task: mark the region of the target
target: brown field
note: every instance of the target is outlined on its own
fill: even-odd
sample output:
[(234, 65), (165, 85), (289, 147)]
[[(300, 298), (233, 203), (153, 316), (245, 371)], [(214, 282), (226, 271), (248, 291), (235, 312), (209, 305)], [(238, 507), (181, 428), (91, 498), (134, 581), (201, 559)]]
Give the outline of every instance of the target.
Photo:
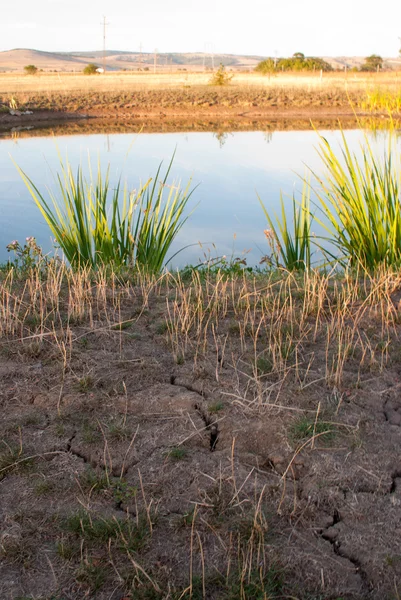
[[(212, 73), (182, 72), (178, 71), (174, 73), (130, 72), (111, 72), (100, 75), (90, 76), (73, 73), (39, 73), (33, 76), (11, 73), (0, 73), (0, 94), (29, 93), (50, 93), (95, 92), (100, 93), (131, 92), (149, 90), (164, 90), (189, 87), (199, 87), (208, 86)], [(294, 74), (282, 73), (270, 77), (254, 73), (236, 72), (229, 87), (248, 89), (258, 88), (267, 89), (275, 88), (284, 89), (301, 88), (307, 91), (314, 90), (324, 90), (329, 91), (346, 89), (360, 91), (379, 86), (398, 87), (401, 83), (401, 73), (397, 71), (378, 73), (323, 73), (322, 79), (319, 72), (315, 74), (305, 73)]]

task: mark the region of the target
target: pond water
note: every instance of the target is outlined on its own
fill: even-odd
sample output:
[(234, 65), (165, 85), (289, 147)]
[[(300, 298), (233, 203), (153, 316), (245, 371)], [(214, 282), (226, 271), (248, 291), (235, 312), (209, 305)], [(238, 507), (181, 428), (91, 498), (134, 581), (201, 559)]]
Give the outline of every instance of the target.
[[(197, 264), (209, 256), (246, 257), (248, 265), (256, 265), (268, 250), (263, 230), (268, 226), (258, 199), (258, 194), (269, 210), (279, 211), (280, 195), (282, 191), (290, 210), (292, 193), (300, 195), (307, 166), (321, 174), (321, 162), (316, 150), (319, 140), (316, 131), (283, 131), (267, 133), (253, 131), (222, 134), (200, 132), (182, 133), (127, 133), (0, 139), (0, 262), (5, 262), (9, 257), (5, 246), (15, 239), (23, 242), (27, 236), (34, 236), (47, 253), (53, 246), (49, 230), (16, 169), (15, 163), (31, 178), (39, 189), (46, 194), (46, 187), (56, 190), (55, 175), (60, 168), (59, 157), (67, 158), (75, 171), (79, 164), (88, 172), (88, 152), (95, 170), (98, 159), (104, 171), (110, 163), (110, 177), (112, 185), (121, 177), (130, 189), (137, 188), (140, 182), (155, 174), (160, 161), (166, 168), (175, 151), (171, 180), (179, 178), (184, 186), (192, 178), (192, 187), (196, 187), (188, 207), (194, 210), (171, 248), (171, 256), (179, 249), (191, 245), (174, 258), (172, 266), (179, 267), (189, 264)], [(356, 150), (363, 138), (361, 130), (348, 130), (345, 134), (350, 147)], [(322, 131), (323, 135), (336, 147), (342, 135), (337, 131)]]

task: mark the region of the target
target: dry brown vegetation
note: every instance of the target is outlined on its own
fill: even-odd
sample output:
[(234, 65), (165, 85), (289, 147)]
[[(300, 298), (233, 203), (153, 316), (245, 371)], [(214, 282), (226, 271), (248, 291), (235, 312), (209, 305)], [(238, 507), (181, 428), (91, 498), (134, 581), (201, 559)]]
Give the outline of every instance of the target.
[[(209, 86), (211, 76), (210, 72), (203, 73), (183, 72), (168, 73), (136, 72), (110, 72), (97, 76), (86, 76), (81, 73), (40, 73), (34, 76), (29, 76), (19, 73), (0, 73), (0, 93), (35, 92), (52, 93), (56, 92), (93, 91), (103, 92), (128, 91), (143, 91), (155, 89), (170, 89), (188, 87), (199, 87)], [(235, 74), (230, 86), (245, 88), (272, 88), (277, 87), (285, 89), (300, 88), (323, 90), (331, 89), (365, 89), (372, 86), (398, 86), (400, 82), (400, 73), (395, 71), (379, 73), (344, 73), (338, 72), (324, 73), (322, 79), (319, 72), (315, 74), (305, 73), (280, 73), (272, 76), (240, 72)]]
[(67, 599), (177, 598), (243, 600), (283, 598), (314, 599), (398, 599), (401, 588), (401, 557), (398, 543), (401, 518), (401, 404), (399, 398), (401, 355), (399, 351), (401, 278), (398, 272), (328, 274), (313, 272), (299, 276), (280, 271), (258, 277), (210, 273), (165, 274), (157, 278), (81, 270), (75, 273), (52, 262), (45, 270), (35, 269), (23, 275), (13, 271), (2, 275), (0, 293), (0, 398), (2, 409), (0, 463), (1, 536), (0, 596), (4, 598)]
[(0, 74), (0, 99), (7, 104), (13, 97), (19, 106), (41, 110), (65, 111), (95, 115), (123, 117), (181, 115), (185, 116), (206, 115), (257, 116), (280, 113), (291, 116), (291, 110), (313, 116), (314, 112), (335, 115), (352, 113), (350, 101), (357, 110), (369, 90), (379, 87), (392, 91), (397, 89), (399, 84), (398, 72), (384, 74), (340, 73), (325, 74), (322, 80), (319, 75), (302, 74), (296, 75), (281, 74), (270, 78), (253, 73), (237, 73), (230, 84), (221, 88), (209, 85), (210, 74), (198, 73), (153, 74), (149, 73), (109, 73), (99, 76), (89, 76), (69, 74), (41, 74), (33, 77), (10, 74)]

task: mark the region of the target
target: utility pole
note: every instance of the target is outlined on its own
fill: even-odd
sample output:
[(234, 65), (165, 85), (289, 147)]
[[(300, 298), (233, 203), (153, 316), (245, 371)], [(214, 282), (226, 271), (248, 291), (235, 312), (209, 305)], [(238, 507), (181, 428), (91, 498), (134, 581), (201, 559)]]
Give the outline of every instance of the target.
[(140, 42), (139, 49), (139, 68), (141, 71), (142, 67), (142, 51), (143, 47), (142, 42)]
[(156, 73), (157, 60), (157, 56), (158, 50), (157, 47), (154, 51), (154, 73)]
[(102, 22), (103, 28), (103, 51), (102, 64), (103, 70), (105, 73), (106, 69), (106, 26), (110, 24), (106, 22), (106, 18), (107, 17), (103, 16), (103, 24)]
[(211, 67), (213, 72), (214, 70), (214, 50), (213, 43), (209, 42), (207, 42), (206, 44), (205, 42), (204, 62), (204, 66), (205, 64), (206, 55), (208, 55), (211, 61)]

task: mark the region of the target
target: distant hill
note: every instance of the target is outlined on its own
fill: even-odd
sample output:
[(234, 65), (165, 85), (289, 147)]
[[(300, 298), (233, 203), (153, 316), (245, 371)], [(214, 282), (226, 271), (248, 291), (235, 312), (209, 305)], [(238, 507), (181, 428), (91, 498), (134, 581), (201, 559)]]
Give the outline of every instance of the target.
[[(15, 49), (8, 51), (0, 52), (0, 71), (22, 71), (25, 65), (32, 64), (45, 71), (80, 71), (91, 61), (101, 66), (103, 61), (103, 51), (81, 52), (46, 52), (30, 49)], [(158, 69), (167, 70), (172, 67), (202, 69), (204, 65), (209, 69), (212, 65), (216, 67), (221, 63), (228, 67), (239, 69), (253, 68), (264, 57), (254, 56), (245, 56), (222, 54), (215, 55), (200, 53), (159, 53), (156, 58)], [(106, 70), (114, 70), (146, 68), (153, 67), (155, 58), (154, 53), (146, 53), (106, 50)]]
[[(0, 72), (23, 71), (24, 66), (31, 64), (46, 71), (80, 72), (90, 62), (94, 62), (101, 66), (103, 61), (103, 51), (67, 52), (47, 52), (30, 49), (16, 49), (0, 52)], [(159, 53), (156, 58), (158, 70), (181, 69), (201, 70), (205, 67), (210, 69), (214, 64), (215, 68), (221, 63), (228, 68), (245, 70), (253, 68), (267, 56), (253, 56), (224, 54), (186, 53)], [(107, 70), (132, 70), (153, 68), (155, 57), (153, 53), (146, 53), (112, 50), (107, 50), (105, 62)], [(337, 69), (359, 67), (364, 61), (364, 57), (320, 57)], [(389, 68), (396, 68), (401, 69), (401, 58), (385, 58), (385, 65)]]
[[(331, 65), (335, 69), (344, 69), (345, 65), (349, 69), (355, 67), (359, 68), (365, 61), (365, 57), (349, 57), (342, 56), (338, 57), (321, 57)], [(401, 58), (387, 58), (383, 57), (384, 61), (384, 68), (389, 69), (401, 69)]]

